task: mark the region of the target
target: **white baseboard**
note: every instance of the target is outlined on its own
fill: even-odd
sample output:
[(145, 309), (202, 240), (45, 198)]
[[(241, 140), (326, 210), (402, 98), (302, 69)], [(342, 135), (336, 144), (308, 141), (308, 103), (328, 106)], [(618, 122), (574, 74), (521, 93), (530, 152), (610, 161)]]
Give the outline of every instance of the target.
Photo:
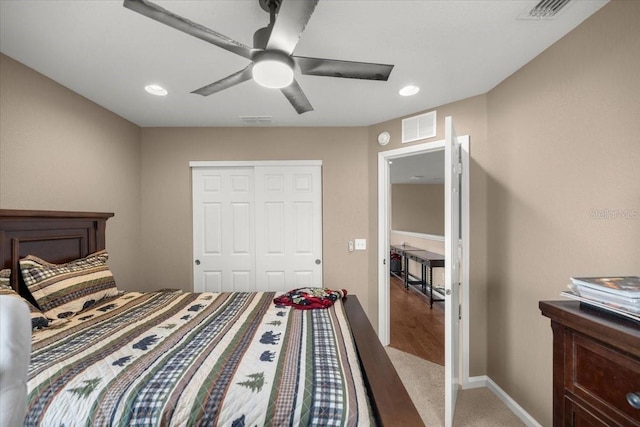
[(477, 388), (488, 387), (488, 377), (486, 376), (476, 376), (474, 377), (468, 377), (468, 381), (464, 384), (463, 383), (462, 389), (470, 389)]
[(469, 377), (467, 382), (463, 385), (463, 389), (469, 389), (487, 387), (527, 426), (532, 427), (542, 427), (541, 425), (499, 386), (487, 376), (476, 376), (474, 377)]

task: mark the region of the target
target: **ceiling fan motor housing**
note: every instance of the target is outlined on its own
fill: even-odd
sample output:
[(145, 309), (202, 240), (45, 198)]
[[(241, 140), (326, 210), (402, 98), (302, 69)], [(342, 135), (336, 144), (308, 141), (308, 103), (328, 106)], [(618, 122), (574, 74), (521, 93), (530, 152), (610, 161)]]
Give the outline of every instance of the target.
[(294, 69), (295, 63), (293, 59), (288, 55), (280, 51), (274, 50), (265, 50), (256, 52), (253, 57), (253, 61), (256, 63), (264, 61), (277, 61), (285, 64), (289, 66), (289, 68)]

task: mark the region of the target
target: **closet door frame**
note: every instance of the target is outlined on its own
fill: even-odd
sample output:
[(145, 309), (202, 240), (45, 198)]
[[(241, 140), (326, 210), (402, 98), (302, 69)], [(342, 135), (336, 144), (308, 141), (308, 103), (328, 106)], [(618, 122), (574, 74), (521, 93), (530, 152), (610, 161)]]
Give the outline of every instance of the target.
[[(293, 169), (309, 167), (316, 167), (308, 169), (316, 171), (314, 181), (318, 181), (313, 191), (317, 192), (317, 199), (313, 211), (314, 224), (313, 228), (314, 244), (313, 257), (315, 262), (313, 276), (315, 285), (321, 286), (322, 282), (322, 168), (322, 161), (316, 160), (294, 160), (290, 161), (190, 161), (189, 165), (191, 169), (192, 207), (192, 222), (193, 254), (192, 263), (193, 273), (193, 288), (195, 292), (231, 290), (224, 288), (228, 285), (222, 282), (222, 274), (218, 274), (220, 285), (215, 289), (208, 289), (206, 276), (215, 278), (218, 271), (207, 271), (205, 265), (211, 265), (204, 260), (206, 256), (202, 248), (204, 241), (195, 233), (202, 233), (204, 229), (202, 206), (195, 206), (202, 202), (202, 197), (195, 194), (196, 190), (194, 180), (196, 170), (228, 169), (233, 170), (249, 169), (258, 170), (258, 168), (286, 168)], [(265, 266), (265, 262), (257, 262), (258, 251), (255, 247), (256, 236), (254, 234), (252, 244), (252, 270), (250, 275), (252, 279), (251, 288), (241, 289), (248, 291), (259, 290), (286, 290), (294, 286), (299, 287), (296, 283), (289, 280), (283, 289), (266, 289), (267, 285), (259, 283), (264, 274), (259, 275), (257, 268)], [(251, 206), (251, 216), (253, 216), (263, 208), (256, 206), (255, 199)], [(261, 184), (257, 179), (252, 189), (254, 199)], [(306, 281), (300, 283), (301, 287), (307, 285)], [(256, 227), (252, 233), (260, 232)], [(203, 258), (202, 263), (199, 258)], [(255, 224), (259, 223), (256, 219)], [(304, 178), (301, 182), (305, 182)]]

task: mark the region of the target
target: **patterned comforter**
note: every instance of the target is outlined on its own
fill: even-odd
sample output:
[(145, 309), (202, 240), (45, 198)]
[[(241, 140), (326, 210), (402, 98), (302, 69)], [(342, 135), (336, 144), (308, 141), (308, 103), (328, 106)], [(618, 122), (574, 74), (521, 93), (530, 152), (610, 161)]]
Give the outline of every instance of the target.
[(26, 426), (169, 426), (218, 425), (222, 426), (353, 425), (369, 425), (373, 423), (355, 349), (341, 301), (329, 309), (303, 311), (275, 305), (273, 293), (201, 293), (163, 292), (147, 293), (127, 292), (77, 315), (65, 324), (34, 333), (28, 385), (29, 392)]

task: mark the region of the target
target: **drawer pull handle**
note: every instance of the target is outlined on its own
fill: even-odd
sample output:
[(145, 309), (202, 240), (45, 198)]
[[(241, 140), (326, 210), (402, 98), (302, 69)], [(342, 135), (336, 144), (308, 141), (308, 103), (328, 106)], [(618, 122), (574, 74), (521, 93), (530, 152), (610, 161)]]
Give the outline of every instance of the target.
[(640, 392), (631, 392), (626, 395), (626, 397), (628, 402), (633, 408), (640, 409)]

